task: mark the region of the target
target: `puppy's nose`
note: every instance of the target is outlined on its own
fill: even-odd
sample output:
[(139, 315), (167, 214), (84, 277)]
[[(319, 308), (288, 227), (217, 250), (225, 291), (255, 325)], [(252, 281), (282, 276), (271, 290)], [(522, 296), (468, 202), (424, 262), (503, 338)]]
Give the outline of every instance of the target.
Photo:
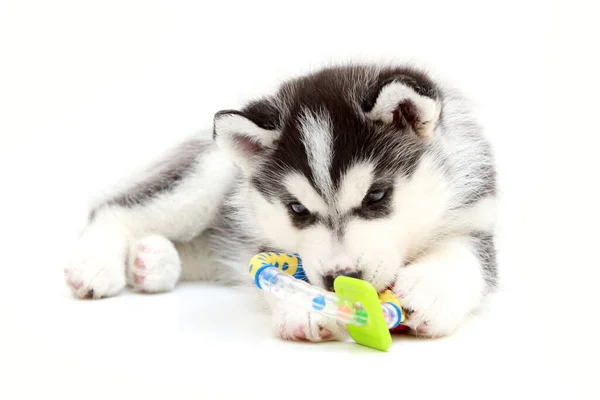
[(324, 285), (327, 290), (332, 291), (334, 290), (334, 280), (339, 276), (346, 276), (354, 278), (361, 279), (362, 277), (362, 272), (355, 270), (342, 270), (338, 271), (325, 275), (323, 278)]

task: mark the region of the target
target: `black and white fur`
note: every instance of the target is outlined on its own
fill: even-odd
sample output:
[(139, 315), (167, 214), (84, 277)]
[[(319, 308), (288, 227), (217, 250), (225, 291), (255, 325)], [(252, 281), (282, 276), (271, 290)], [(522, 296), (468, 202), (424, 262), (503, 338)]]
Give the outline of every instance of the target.
[[(301, 254), (310, 283), (328, 288), (336, 276), (343, 274), (368, 279), (379, 291), (392, 287), (409, 313), (407, 325), (420, 336), (440, 336), (452, 334), (495, 286), (497, 278), (494, 239), (496, 174), (490, 147), (469, 107), (458, 92), (435, 81), (425, 72), (406, 66), (351, 65), (328, 68), (285, 82), (275, 94), (252, 102), (240, 110), (227, 110), (216, 113), (213, 132), (182, 144), (140, 178), (95, 207), (65, 274), (68, 283), (77, 297), (101, 298), (118, 294), (126, 285), (143, 292), (171, 291), (179, 280), (209, 279), (222, 282), (251, 283), (247, 271), (248, 260), (259, 251), (274, 250)], [(330, 321), (267, 297), (273, 311), (275, 332), (284, 339), (330, 340), (343, 337), (343, 329)]]

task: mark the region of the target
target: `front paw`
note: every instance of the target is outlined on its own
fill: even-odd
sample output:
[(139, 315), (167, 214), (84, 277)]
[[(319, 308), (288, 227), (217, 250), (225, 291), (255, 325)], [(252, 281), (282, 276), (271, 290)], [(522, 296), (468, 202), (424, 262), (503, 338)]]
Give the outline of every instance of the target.
[(281, 305), (274, 311), (274, 326), (276, 335), (285, 340), (301, 340), (313, 342), (331, 341), (344, 339), (346, 331), (344, 326), (333, 319), (324, 317), (318, 314), (308, 312), (304, 310), (291, 306)]
[(82, 298), (97, 299), (117, 295), (125, 286), (125, 254), (121, 253), (115, 253), (113, 248), (106, 249), (99, 243), (97, 251), (77, 251), (71, 262), (64, 270), (65, 281), (75, 297)]
[(137, 241), (132, 252), (135, 255), (127, 270), (127, 282), (135, 290), (144, 293), (158, 293), (172, 290), (178, 282), (181, 272), (181, 263), (178, 252), (172, 242), (160, 235), (150, 235)]
[(408, 326), (415, 335), (426, 337), (443, 337), (455, 333), (470, 314), (475, 305), (473, 298), (478, 297), (476, 293), (471, 292), (468, 287), (461, 287), (460, 282), (453, 282), (457, 279), (447, 276), (442, 269), (432, 268), (428, 265), (411, 265), (403, 269), (397, 279), (394, 289), (406, 314), (404, 325)]
[(71, 256), (70, 261), (64, 270), (66, 284), (71, 290), (74, 296), (81, 298), (91, 298), (95, 299), (109, 297), (116, 295), (124, 288), (126, 283), (125, 268), (127, 258), (129, 251), (129, 238), (123, 230), (116, 227), (101, 226), (88, 229), (79, 241)]

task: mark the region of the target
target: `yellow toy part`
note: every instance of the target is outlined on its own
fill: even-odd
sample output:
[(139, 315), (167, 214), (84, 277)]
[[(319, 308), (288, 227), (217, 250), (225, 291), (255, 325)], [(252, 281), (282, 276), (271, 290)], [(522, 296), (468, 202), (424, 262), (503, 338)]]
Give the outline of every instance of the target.
[(401, 313), (400, 312), (401, 317), (400, 322), (401, 323), (405, 321), (405, 314), (402, 310), (400, 303), (397, 298), (395, 294), (390, 290), (389, 289), (379, 294), (379, 299), (382, 304), (385, 303), (391, 303), (395, 305), (400, 309)]
[(294, 254), (288, 254), (276, 252), (267, 252), (263, 253), (259, 253), (252, 258), (249, 263), (249, 271), (256, 284), (260, 287), (257, 278), (258, 272), (264, 268), (270, 267), (274, 267), (285, 273), (303, 281), (307, 281), (306, 276), (303, 269), (301, 260), (299, 256)]

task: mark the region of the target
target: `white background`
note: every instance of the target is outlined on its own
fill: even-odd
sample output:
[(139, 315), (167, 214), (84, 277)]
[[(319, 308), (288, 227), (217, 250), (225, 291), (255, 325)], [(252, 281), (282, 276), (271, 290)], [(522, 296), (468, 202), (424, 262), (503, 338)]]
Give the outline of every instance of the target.
[[(19, 1), (0, 1), (0, 240), (0, 399), (16, 399), (58, 395), (62, 398), (232, 398), (236, 394), (252, 398), (386, 398), (519, 398), (534, 397), (598, 398), (598, 256), (598, 133), (598, 9), (594, 1), (457, 1), (267, 2), (85, 1)], [(267, 316), (256, 312), (243, 293), (206, 284), (180, 286), (174, 293), (149, 297), (127, 293), (116, 298), (94, 302), (72, 300), (62, 280), (63, 262), (83, 223), (89, 199), (134, 169), (144, 165), (168, 146), (199, 129), (210, 128), (214, 111), (239, 106), (246, 100), (271, 90), (280, 80), (337, 61), (377, 59), (421, 62), (457, 85), (476, 101), (497, 155), (502, 196), (498, 237), (503, 288), (487, 310), (451, 338), (429, 341), (398, 337), (389, 353), (377, 353), (350, 343), (308, 344), (279, 342), (270, 335)]]

